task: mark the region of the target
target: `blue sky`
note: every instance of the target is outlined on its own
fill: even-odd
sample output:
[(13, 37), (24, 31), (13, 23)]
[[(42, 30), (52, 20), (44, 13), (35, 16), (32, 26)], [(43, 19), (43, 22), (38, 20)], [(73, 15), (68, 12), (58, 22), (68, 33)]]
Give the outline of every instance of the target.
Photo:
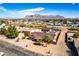
[(6, 17), (13, 18), (17, 18), (21, 17), (21, 18), (26, 16), (24, 15), (32, 15), (37, 14), (50, 15), (60, 15), (66, 17), (74, 17), (72, 18), (77, 17), (79, 17), (79, 4), (75, 3), (0, 3), (0, 18), (5, 18)]

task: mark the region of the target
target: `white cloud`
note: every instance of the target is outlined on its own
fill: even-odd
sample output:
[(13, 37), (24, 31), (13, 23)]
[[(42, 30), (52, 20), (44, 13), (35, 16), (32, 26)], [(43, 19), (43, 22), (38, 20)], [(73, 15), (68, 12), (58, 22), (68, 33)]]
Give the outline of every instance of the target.
[(23, 10), (19, 12), (35, 12), (33, 11), (37, 12), (35, 11), (41, 11), (45, 9), (41, 7), (38, 8), (30, 9)]
[(23, 17), (27, 15), (33, 15), (38, 12), (44, 10), (44, 8), (40, 7), (32, 9), (19, 10), (17, 11), (12, 10), (8, 10), (3, 7), (0, 7), (0, 11), (3, 11), (2, 16), (0, 13), (0, 16), (7, 17)]
[(14, 12), (22, 16), (29, 15), (33, 15), (38, 12), (44, 10), (44, 8), (40, 7), (39, 8), (29, 9), (28, 9), (17, 11)]

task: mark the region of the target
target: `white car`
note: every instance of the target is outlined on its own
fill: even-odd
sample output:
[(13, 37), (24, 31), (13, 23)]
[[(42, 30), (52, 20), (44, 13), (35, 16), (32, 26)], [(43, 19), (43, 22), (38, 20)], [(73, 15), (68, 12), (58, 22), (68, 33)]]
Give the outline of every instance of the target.
[(0, 56), (4, 56), (4, 52), (0, 52)]

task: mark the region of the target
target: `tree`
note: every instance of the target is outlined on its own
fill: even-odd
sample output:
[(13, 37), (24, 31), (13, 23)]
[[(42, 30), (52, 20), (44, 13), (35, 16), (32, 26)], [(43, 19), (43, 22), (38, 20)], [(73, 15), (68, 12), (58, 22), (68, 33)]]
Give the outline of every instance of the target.
[(18, 32), (14, 26), (10, 26), (6, 31), (6, 34), (5, 34), (7, 37), (12, 39), (17, 37), (19, 33)]

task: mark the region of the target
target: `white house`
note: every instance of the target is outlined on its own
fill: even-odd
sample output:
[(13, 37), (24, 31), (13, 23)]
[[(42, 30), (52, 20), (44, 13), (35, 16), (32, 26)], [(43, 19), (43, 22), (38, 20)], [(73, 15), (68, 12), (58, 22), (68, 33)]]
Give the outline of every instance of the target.
[(5, 26), (4, 22), (1, 26), (0, 24), (0, 28), (3, 28)]

